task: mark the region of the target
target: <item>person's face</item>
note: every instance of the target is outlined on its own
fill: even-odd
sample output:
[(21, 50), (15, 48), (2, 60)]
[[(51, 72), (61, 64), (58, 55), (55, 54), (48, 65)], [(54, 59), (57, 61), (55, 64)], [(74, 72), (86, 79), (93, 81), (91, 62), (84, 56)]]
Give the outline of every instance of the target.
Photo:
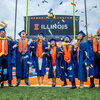
[(26, 33), (24, 32), (22, 32), (20, 36), (22, 37), (20, 38), (26, 38)]
[(64, 40), (64, 42), (69, 43), (70, 41), (70, 39), (66, 37)]
[(88, 35), (88, 41), (94, 40), (93, 39), (91, 35)]
[(43, 36), (42, 35), (38, 35), (39, 40), (43, 40)]
[(0, 33), (0, 37), (4, 38), (5, 36), (6, 38), (6, 32), (5, 31), (1, 31)]
[(62, 47), (62, 42), (60, 40), (57, 45), (58, 47)]
[(83, 37), (80, 33), (77, 38), (78, 40), (82, 40), (83, 38)]
[(55, 41), (51, 41), (50, 45), (53, 47), (56, 45)]
[(98, 30), (97, 33), (98, 36), (100, 36), (100, 30)]

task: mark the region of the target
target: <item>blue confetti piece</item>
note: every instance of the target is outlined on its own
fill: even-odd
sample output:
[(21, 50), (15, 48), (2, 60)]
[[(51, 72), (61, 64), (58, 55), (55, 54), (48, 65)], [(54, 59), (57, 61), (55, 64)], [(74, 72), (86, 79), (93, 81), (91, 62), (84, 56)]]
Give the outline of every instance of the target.
[(49, 13), (51, 13), (53, 11), (52, 7), (48, 12)]
[(61, 5), (63, 4), (63, 1), (62, 1), (58, 4)]

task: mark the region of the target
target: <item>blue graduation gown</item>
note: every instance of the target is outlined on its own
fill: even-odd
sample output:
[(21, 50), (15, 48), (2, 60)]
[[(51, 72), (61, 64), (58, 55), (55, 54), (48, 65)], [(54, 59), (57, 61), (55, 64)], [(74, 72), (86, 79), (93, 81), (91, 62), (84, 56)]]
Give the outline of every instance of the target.
[(94, 63), (95, 61), (94, 66), (94, 77), (100, 79), (100, 55), (97, 51), (95, 54), (95, 59)]
[[(87, 56), (86, 60), (87, 66), (91, 67), (89, 69), (89, 71), (88, 76), (91, 77), (89, 76), (94, 76), (95, 66), (94, 65), (95, 59), (95, 55), (93, 51), (93, 41), (86, 41), (86, 46), (87, 50), (86, 48)], [(90, 66), (91, 63), (93, 67)]]
[(0, 81), (12, 80), (12, 62), (11, 64), (12, 56), (12, 50), (13, 42), (10, 40), (8, 40), (8, 55), (4, 56), (1, 56), (0, 59), (0, 73), (1, 71), (0, 75), (1, 73), (0, 77)]
[[(61, 51), (60, 48), (56, 48), (56, 78), (59, 78), (60, 76), (60, 59), (61, 58), (57, 57), (57, 54)], [(52, 65), (52, 60), (51, 55), (49, 50), (49, 56), (50, 54), (49, 59), (49, 69), (48, 78), (54, 78), (53, 66)]]
[(95, 73), (94, 77), (100, 79), (100, 54), (96, 53), (95, 54), (95, 58), (94, 71), (94, 75)]
[[(15, 54), (14, 57), (15, 55), (14, 59), (15, 57), (16, 67), (16, 75), (17, 79), (25, 79), (29, 77), (29, 67), (31, 63), (30, 60), (30, 50), (31, 42), (33, 41), (29, 40), (28, 41), (28, 50), (24, 55), (22, 58), (22, 54), (18, 51), (18, 47), (14, 50)], [(16, 45), (18, 42), (18, 40), (16, 40), (15, 43)]]
[(78, 67), (78, 63), (76, 57), (76, 52), (74, 51), (74, 47), (72, 44), (72, 51), (71, 57), (71, 61), (72, 62), (68, 63), (66, 61), (65, 62), (63, 58), (63, 60), (62, 67), (63, 65), (64, 69), (62, 69), (62, 73), (61, 78), (62, 81), (66, 80), (67, 77), (72, 83), (78, 75), (77, 76), (78, 69), (77, 71)]
[(78, 68), (79, 68), (77, 56), (77, 52), (74, 47), (74, 44), (72, 47), (72, 59), (71, 57), (73, 64), (74, 68), (73, 66), (74, 70), (74, 78), (78, 78)]
[[(34, 58), (34, 63), (37, 74), (37, 76), (44, 76), (46, 73), (46, 65), (47, 61), (46, 60), (47, 56), (44, 54), (42, 57), (42, 68), (40, 72), (38, 62), (38, 57), (36, 55), (36, 50), (38, 41), (37, 41), (33, 43), (34, 48), (33, 52), (34, 56), (33, 60)], [(42, 41), (42, 50), (43, 52), (47, 52), (46, 46), (47, 48), (48, 46), (47, 41)]]
[(60, 75), (60, 79), (63, 81), (67, 80), (65, 79), (68, 78), (68, 72), (67, 67), (68, 69), (68, 63), (65, 62), (63, 58), (61, 66), (64, 68), (62, 69), (61, 67), (60, 71), (61, 69)]
[(86, 82), (87, 80), (87, 72), (86, 68), (85, 63), (87, 57), (86, 56), (86, 52), (87, 50), (86, 49), (87, 45), (86, 47), (86, 42), (80, 42), (79, 56), (78, 59), (79, 66), (78, 71), (78, 79), (81, 81)]

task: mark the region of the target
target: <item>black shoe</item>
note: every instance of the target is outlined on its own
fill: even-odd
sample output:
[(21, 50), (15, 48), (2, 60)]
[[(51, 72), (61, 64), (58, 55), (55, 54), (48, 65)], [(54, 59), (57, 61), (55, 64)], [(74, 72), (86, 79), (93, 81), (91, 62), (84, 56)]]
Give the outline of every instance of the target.
[(62, 86), (63, 87), (68, 85), (66, 84), (64, 84), (60, 86)]
[(17, 82), (16, 87), (18, 87), (20, 83), (18, 83)]
[(27, 81), (26, 85), (30, 86), (30, 85)]
[(55, 85), (52, 85), (52, 87), (55, 87)]
[(13, 87), (13, 85), (11, 84), (9, 84), (9, 87)]
[(95, 87), (94, 83), (93, 85), (92, 83), (89, 88), (91, 88)]
[(2, 83), (1, 86), (1, 88), (4, 88), (4, 83)]
[(73, 86), (69, 89), (74, 89), (78, 87), (75, 86)]

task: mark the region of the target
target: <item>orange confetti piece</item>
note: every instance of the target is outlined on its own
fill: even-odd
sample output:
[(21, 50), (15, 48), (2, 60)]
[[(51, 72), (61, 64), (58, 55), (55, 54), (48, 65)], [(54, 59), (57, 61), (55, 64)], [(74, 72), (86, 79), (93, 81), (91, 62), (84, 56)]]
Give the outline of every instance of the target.
[(71, 3), (71, 5), (76, 6), (76, 4), (75, 3)]

